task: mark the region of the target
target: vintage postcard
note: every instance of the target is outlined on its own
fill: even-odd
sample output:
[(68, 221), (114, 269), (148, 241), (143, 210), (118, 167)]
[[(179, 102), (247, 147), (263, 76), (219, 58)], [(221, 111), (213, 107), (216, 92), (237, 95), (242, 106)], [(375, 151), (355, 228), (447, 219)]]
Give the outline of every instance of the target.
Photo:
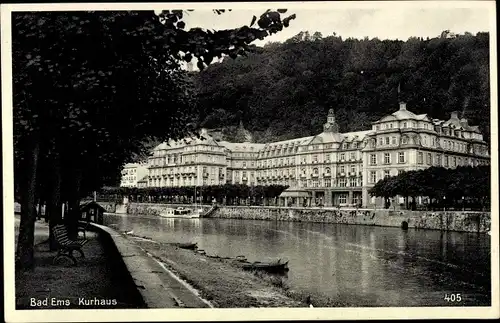
[(345, 1), (334, 2), (13, 4), (1, 6), (3, 191), (5, 318), (6, 322), (143, 321), (309, 320), (435, 318), (498, 318), (498, 159), (496, 17), (494, 1)]

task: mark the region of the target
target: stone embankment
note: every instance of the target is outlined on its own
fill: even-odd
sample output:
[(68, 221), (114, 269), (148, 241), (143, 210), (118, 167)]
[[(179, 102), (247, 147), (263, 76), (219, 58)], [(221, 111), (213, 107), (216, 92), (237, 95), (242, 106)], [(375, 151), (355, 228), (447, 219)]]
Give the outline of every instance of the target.
[[(250, 206), (221, 206), (210, 217), (215, 218), (220, 218), (254, 220), (336, 223), (395, 227), (405, 227), (419, 229), (427, 229), (484, 233), (490, 231), (491, 219), (490, 212), (462, 211), (409, 211), (405, 210), (334, 208), (319, 208)], [(168, 208), (184, 207), (194, 209), (194, 205), (182, 205), (147, 203), (129, 203), (126, 208), (122, 205), (117, 206), (112, 203), (101, 203), (110, 213), (114, 213), (122, 207), (123, 213), (139, 215), (150, 215), (157, 216)], [(207, 204), (204, 208), (210, 208)]]
[(286, 221), (307, 222), (336, 223), (380, 226), (397, 227), (401, 227), (406, 224), (408, 228), (474, 232), (488, 232), (490, 229), (490, 212), (458, 211), (413, 211), (399, 210), (395, 211), (389, 210), (351, 209), (317, 208), (290, 208), (268, 207), (244, 207), (224, 206), (215, 211), (212, 217), (221, 218)]

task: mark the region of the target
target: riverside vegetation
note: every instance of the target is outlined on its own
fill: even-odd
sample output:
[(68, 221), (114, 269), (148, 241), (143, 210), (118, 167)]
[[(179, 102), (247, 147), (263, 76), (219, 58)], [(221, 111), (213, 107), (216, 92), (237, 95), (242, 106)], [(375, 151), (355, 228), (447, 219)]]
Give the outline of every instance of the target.
[[(203, 69), (217, 57), (245, 55), (254, 39), (263, 39), (282, 30), (295, 18), (294, 14), (284, 16), (286, 9), (268, 10), (258, 17), (248, 17), (248, 25), (238, 28), (215, 31), (193, 27), (188, 29), (183, 19), (185, 12), (193, 10), (131, 11), (17, 12), (12, 14), (14, 175), (15, 179), (15, 200), (21, 204), (21, 218), (16, 257), (16, 269), (33, 269), (35, 204), (46, 204), (50, 226), (61, 219), (62, 203), (68, 204), (68, 212), (65, 217), (71, 237), (76, 237), (80, 199), (103, 185), (114, 185), (119, 179), (121, 166), (135, 158), (148, 153), (150, 141), (163, 141), (182, 138), (197, 132), (196, 117), (199, 113), (193, 93), (193, 85), (182, 68), (182, 62), (189, 62), (196, 56), (198, 69)], [(225, 9), (214, 9), (214, 15), (224, 14)], [(54, 240), (51, 236), (50, 250), (55, 249)]]

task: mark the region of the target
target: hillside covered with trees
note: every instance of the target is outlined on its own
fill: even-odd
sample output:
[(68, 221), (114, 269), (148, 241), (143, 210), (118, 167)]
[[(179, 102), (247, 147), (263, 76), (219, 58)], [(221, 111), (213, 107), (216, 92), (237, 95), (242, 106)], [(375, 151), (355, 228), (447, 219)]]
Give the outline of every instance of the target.
[(455, 35), (445, 30), (441, 35), (431, 39), (411, 38), (406, 41), (370, 39), (344, 39), (336, 35), (324, 37), (318, 32), (311, 35), (305, 31), (282, 43), (270, 43), (263, 47), (255, 47), (248, 56), (235, 59), (226, 59), (221, 63), (212, 65), (194, 76), (200, 106), (201, 126), (212, 128), (238, 129), (241, 122), (245, 128), (251, 132), (255, 141), (260, 142), (312, 135), (320, 132), (328, 109), (335, 108), (341, 132), (370, 129), (370, 123), (398, 109), (398, 101), (405, 100), (410, 110), (417, 113), (428, 113), (432, 118), (448, 119), (451, 112), (457, 110), (460, 117), (468, 118), (470, 124), (478, 125), (489, 141), (490, 92), (489, 83), (489, 33)]

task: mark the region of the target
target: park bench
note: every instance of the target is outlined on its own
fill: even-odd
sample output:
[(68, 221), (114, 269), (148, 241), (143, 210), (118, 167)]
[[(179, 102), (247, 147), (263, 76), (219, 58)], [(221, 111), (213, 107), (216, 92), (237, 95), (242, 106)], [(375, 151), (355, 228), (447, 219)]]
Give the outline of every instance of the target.
[(73, 251), (77, 251), (80, 254), (81, 258), (84, 258), (84, 254), (81, 249), (83, 245), (84, 245), (89, 241), (85, 239), (70, 240), (68, 236), (68, 231), (65, 225), (60, 224), (55, 226), (54, 226), (53, 230), (54, 236), (59, 247), (58, 253), (55, 257), (53, 261), (54, 265), (60, 257), (66, 257), (72, 260), (73, 264), (76, 265), (77, 261), (73, 255)]

